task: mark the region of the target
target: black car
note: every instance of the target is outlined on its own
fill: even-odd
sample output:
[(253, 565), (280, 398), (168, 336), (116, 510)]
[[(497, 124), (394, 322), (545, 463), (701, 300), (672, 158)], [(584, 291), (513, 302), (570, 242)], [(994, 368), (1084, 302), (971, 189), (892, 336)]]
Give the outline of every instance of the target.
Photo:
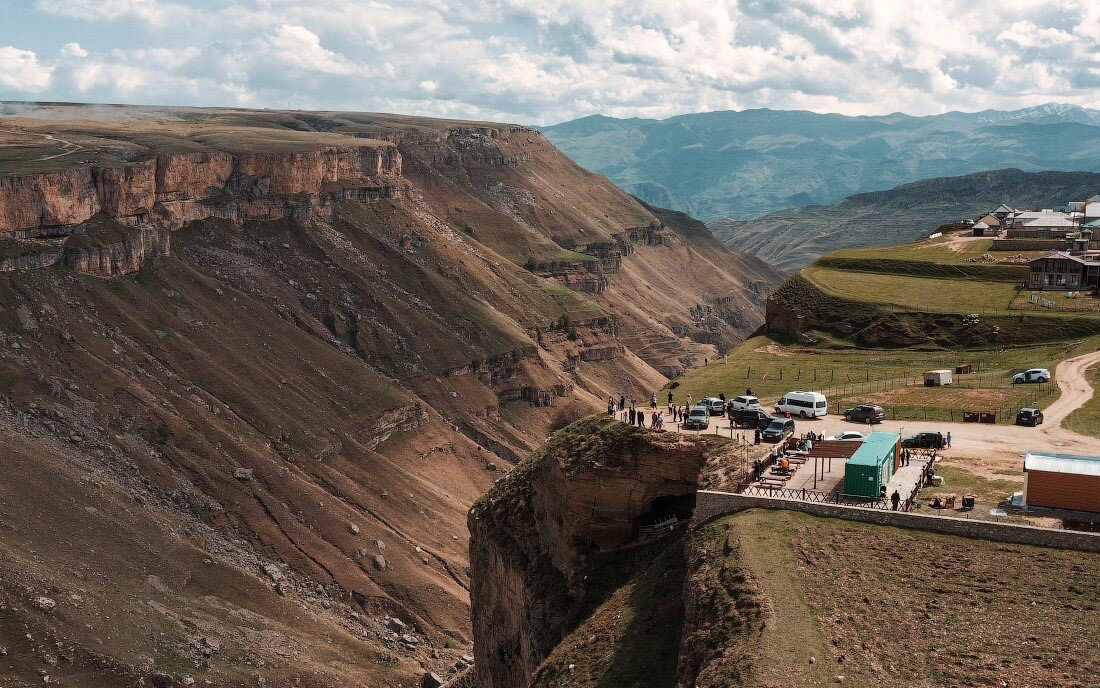
[(843, 413), (845, 420), (862, 422), (870, 424), (884, 421), (886, 417), (885, 411), (881, 406), (865, 404), (845, 410)]
[(1015, 421), (1016, 425), (1029, 426), (1034, 427), (1043, 423), (1044, 418), (1041, 409), (1030, 408), (1021, 408), (1017, 414)]
[(902, 439), (901, 444), (903, 448), (920, 449), (943, 449), (946, 443), (943, 433), (935, 432), (922, 432)]
[(795, 427), (793, 419), (772, 417), (771, 421), (763, 431), (761, 435), (762, 440), (769, 442), (778, 442), (788, 435), (793, 433)]
[(773, 419), (768, 413), (758, 408), (751, 409), (729, 409), (728, 416), (733, 425), (740, 428), (758, 428), (762, 429), (767, 427)]

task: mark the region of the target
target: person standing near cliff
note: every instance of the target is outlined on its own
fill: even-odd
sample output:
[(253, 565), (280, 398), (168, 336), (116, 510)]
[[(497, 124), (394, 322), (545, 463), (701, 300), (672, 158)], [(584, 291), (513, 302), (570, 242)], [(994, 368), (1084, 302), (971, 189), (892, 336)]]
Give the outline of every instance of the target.
[(629, 410), (629, 424), (633, 426), (636, 422), (636, 412), (633, 406)]

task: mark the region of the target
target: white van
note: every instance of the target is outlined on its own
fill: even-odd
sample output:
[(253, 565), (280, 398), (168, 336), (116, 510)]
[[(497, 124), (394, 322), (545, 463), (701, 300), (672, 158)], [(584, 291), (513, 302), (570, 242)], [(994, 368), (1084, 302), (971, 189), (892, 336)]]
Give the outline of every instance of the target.
[(828, 412), (828, 406), (826, 397), (818, 392), (790, 391), (775, 404), (775, 413), (780, 414), (789, 413), (793, 416), (805, 418), (826, 416)]

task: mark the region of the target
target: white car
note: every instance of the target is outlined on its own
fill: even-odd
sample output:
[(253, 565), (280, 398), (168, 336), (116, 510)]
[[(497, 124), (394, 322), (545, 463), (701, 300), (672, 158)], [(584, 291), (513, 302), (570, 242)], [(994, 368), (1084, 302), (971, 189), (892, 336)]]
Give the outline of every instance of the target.
[(725, 402), (721, 399), (717, 397), (707, 397), (700, 400), (697, 405), (706, 407), (710, 415), (723, 415), (725, 411)]
[(1015, 374), (1012, 378), (1012, 384), (1029, 383), (1038, 383), (1047, 382), (1051, 379), (1051, 375), (1048, 369), (1042, 368), (1033, 368), (1021, 373)]
[(824, 438), (828, 441), (856, 441), (863, 442), (867, 437), (862, 433), (857, 431), (844, 431), (844, 432)]
[(762, 408), (761, 404), (758, 398), (754, 396), (743, 395), (741, 396), (737, 396), (731, 399), (728, 404), (728, 407), (733, 410), (756, 409)]

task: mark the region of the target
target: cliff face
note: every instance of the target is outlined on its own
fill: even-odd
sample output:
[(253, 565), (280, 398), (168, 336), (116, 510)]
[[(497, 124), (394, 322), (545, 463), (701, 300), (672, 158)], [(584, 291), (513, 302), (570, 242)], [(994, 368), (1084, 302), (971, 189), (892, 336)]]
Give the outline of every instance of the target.
[(272, 220), (294, 217), (306, 221), (331, 217), (335, 201), (361, 197), (392, 197), (398, 193), (396, 184), (401, 173), (401, 156), (393, 145), (375, 143), (356, 148), (326, 147), (308, 152), (233, 154), (215, 151), (187, 154), (164, 154), (142, 161), (116, 167), (91, 165), (41, 174), (0, 177), (0, 234), (15, 238), (30, 238), (68, 234), (100, 212), (118, 221), (133, 225), (151, 224), (163, 229), (178, 229), (186, 222), (218, 216), (239, 222), (247, 220)]
[(505, 688), (530, 685), (535, 669), (593, 605), (592, 595), (604, 583), (592, 568), (594, 557), (639, 542), (646, 526), (670, 518), (691, 516), (698, 473), (706, 460), (707, 442), (688, 442), (675, 435), (654, 434), (599, 416), (576, 423), (553, 435), (546, 447), (493, 488), (470, 512), (472, 603), (475, 639), (475, 671), (479, 685)]
[[(126, 109), (127, 118), (91, 122), (76, 108), (49, 106), (49, 119), (0, 119), (0, 429), (12, 438), (51, 498), (13, 489), (4, 499), (28, 518), (25, 528), (0, 529), (0, 547), (20, 554), (1, 563), (0, 590), (17, 625), (55, 622), (50, 633), (147, 681), (155, 671), (192, 671), (221, 685), (302, 680), (303, 685), (398, 684), (427, 671), (449, 675), (470, 651), (468, 507), (554, 429), (599, 407), (611, 395), (643, 399), (666, 382), (665, 374), (737, 338), (738, 329), (707, 325), (706, 315), (727, 306), (759, 322), (762, 299), (726, 249), (703, 247), (600, 178), (574, 166), (537, 133), (524, 127), (360, 114)], [(147, 579), (149, 566), (121, 567), (131, 549), (160, 537), (142, 524), (174, 532), (189, 556), (165, 565), (169, 583)], [(59, 537), (99, 487), (115, 496), (101, 509), (128, 529), (87, 533), (88, 546), (70, 547)], [(633, 536), (635, 524), (602, 513), (546, 531), (558, 543), (588, 530), (606, 547)], [(75, 590), (85, 607), (42, 618), (25, 591)], [(132, 633), (114, 634), (112, 611), (149, 586), (158, 605), (132, 609)], [(240, 580), (221, 617), (213, 583), (223, 573)], [(81, 579), (79, 565), (111, 573), (94, 585)], [(35, 467), (43, 455), (73, 479)], [(230, 621), (236, 614), (256, 622), (246, 634)], [(551, 564), (569, 572), (585, 563), (560, 558)], [(36, 682), (41, 656), (21, 664)], [(302, 624), (286, 623), (286, 608), (298, 609)], [(573, 498), (564, 486), (546, 501)], [(101, 670), (89, 659), (86, 684)], [(316, 639), (339, 638), (337, 650)]]

